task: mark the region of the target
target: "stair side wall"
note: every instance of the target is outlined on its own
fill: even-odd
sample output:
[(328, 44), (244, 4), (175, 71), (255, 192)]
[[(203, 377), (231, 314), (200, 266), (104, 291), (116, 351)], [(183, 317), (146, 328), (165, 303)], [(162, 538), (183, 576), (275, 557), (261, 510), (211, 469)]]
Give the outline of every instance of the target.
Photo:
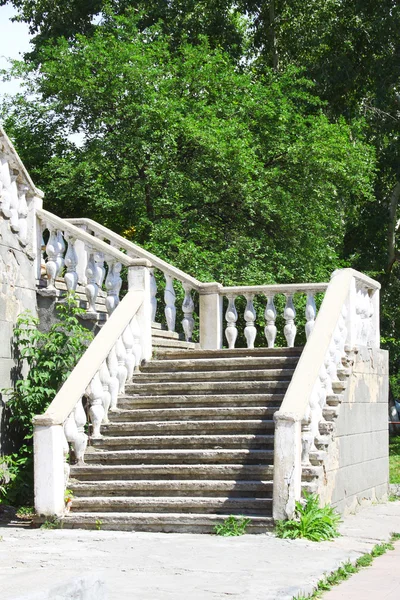
[[(16, 235), (10, 230), (10, 221), (0, 216), (0, 389), (11, 387), (17, 375), (12, 344), (13, 336), (13, 329), (19, 314), (28, 309), (37, 317), (35, 263), (31, 243), (26, 247), (21, 246)], [(6, 397), (0, 393), (0, 455), (12, 451), (15, 433), (10, 430), (7, 423)], [(28, 222), (31, 227), (33, 218), (31, 213), (28, 218)], [(33, 238), (31, 233), (29, 239)]]
[(388, 454), (388, 352), (383, 350), (359, 347), (349, 381), (339, 412), (335, 428), (334, 438), (329, 447), (328, 456), (324, 466), (324, 484), (321, 491), (322, 503), (331, 503), (343, 514), (353, 513), (362, 505), (387, 500), (389, 477)]

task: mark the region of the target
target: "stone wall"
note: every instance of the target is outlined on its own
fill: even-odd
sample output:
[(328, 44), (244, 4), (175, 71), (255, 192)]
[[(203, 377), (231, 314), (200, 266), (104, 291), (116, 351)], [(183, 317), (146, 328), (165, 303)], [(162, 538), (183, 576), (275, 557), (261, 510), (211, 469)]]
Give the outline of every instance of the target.
[(386, 500), (389, 482), (388, 456), (388, 351), (361, 347), (355, 357), (355, 361), (336, 424), (334, 439), (329, 448), (329, 457), (325, 466), (326, 481), (324, 502), (331, 502), (342, 513), (346, 514), (355, 511), (359, 505)]

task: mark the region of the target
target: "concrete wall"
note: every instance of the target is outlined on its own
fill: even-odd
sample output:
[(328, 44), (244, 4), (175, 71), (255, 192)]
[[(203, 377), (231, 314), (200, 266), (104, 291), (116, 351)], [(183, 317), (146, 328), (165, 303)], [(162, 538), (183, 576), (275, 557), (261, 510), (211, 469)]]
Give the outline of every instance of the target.
[(325, 483), (322, 501), (334, 504), (340, 512), (346, 514), (355, 511), (358, 506), (377, 501), (383, 501), (387, 498), (389, 478), (388, 461), (388, 351), (361, 347), (356, 355), (353, 368), (336, 423), (334, 439), (329, 448), (329, 457), (325, 465)]
[[(13, 357), (13, 329), (18, 315), (26, 309), (31, 310), (37, 316), (35, 268), (32, 245), (25, 247), (21, 246), (16, 235), (10, 230), (10, 220), (3, 218), (0, 213), (0, 389), (11, 387), (16, 377), (16, 362)], [(10, 433), (8, 429), (5, 407), (6, 397), (1, 393), (0, 412), (0, 454), (10, 451)], [(33, 212), (29, 216), (33, 219)]]

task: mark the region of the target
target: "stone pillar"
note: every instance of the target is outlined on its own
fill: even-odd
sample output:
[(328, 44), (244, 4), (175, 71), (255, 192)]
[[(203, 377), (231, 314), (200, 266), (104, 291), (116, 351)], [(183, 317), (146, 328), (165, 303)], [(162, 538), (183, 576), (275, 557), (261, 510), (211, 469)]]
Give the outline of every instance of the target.
[(134, 265), (128, 268), (128, 287), (129, 291), (136, 290), (144, 291), (144, 300), (137, 314), (137, 319), (141, 334), (142, 359), (146, 360), (150, 360), (152, 356), (152, 345), (151, 326), (152, 314), (151, 297), (150, 274), (151, 262), (145, 259), (134, 259)]
[(222, 287), (219, 283), (214, 282), (212, 283), (206, 283), (202, 285), (199, 291), (200, 301), (200, 345), (201, 349), (218, 349), (222, 348), (223, 332), (223, 317), (222, 313), (223, 299), (219, 292)]
[(64, 458), (65, 437), (62, 425), (46, 425), (44, 420), (36, 416), (34, 426), (34, 482), (35, 510), (37, 514), (47, 516), (62, 516), (64, 512), (65, 471), (64, 467), (65, 463)]
[(282, 520), (293, 517), (295, 506), (295, 502), (301, 498), (301, 421), (296, 415), (289, 413), (279, 413), (279, 411), (274, 414), (275, 425), (274, 446), (274, 470), (273, 493), (273, 518), (276, 520)]

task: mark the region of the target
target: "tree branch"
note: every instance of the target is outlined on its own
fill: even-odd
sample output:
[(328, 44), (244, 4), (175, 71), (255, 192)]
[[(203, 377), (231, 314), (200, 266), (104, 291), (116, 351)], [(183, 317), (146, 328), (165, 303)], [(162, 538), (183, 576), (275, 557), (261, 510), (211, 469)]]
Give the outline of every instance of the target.
[(400, 181), (397, 181), (391, 193), (389, 200), (388, 213), (389, 211), (389, 221), (387, 239), (387, 265), (386, 269), (387, 273), (390, 273), (395, 262), (400, 258), (396, 250), (396, 235), (399, 225), (399, 221), (397, 221), (397, 211), (400, 198)]

